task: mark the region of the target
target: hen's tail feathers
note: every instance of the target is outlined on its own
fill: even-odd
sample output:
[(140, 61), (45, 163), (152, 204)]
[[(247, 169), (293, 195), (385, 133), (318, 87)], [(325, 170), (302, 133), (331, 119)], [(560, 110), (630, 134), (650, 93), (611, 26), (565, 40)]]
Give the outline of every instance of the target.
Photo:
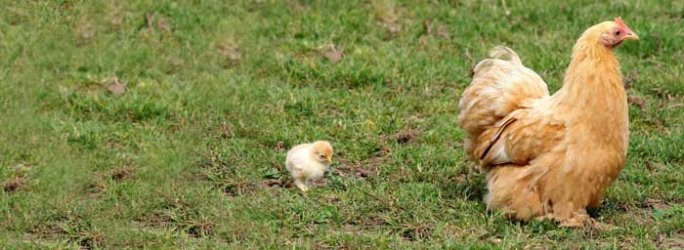
[(512, 62), (513, 63), (522, 66), (522, 63), (519, 57), (516, 52), (509, 48), (504, 46), (497, 46), (489, 51), (489, 57), (491, 58), (503, 60)]
[(523, 66), (521, 61), (518, 55), (512, 49), (502, 46), (497, 46), (489, 51), (489, 58), (485, 59), (481, 61), (472, 69), (473, 77), (479, 72), (481, 72), (495, 65), (496, 65), (497, 61), (503, 61), (508, 62), (514, 65)]
[[(479, 62), (473, 69), (473, 79), (468, 87), (463, 93), (459, 103), (459, 124), (466, 132), (465, 144), (466, 152), (471, 158), (476, 159), (481, 156), (475, 152), (475, 148), (484, 143), (488, 143), (490, 138), (479, 138), (493, 135), (496, 130), (497, 123), (515, 110), (530, 105), (530, 101), (549, 96), (547, 85), (538, 74), (523, 65), (519, 57), (512, 49), (502, 46), (498, 46), (489, 51), (489, 57)], [(492, 133), (483, 133), (493, 129)]]

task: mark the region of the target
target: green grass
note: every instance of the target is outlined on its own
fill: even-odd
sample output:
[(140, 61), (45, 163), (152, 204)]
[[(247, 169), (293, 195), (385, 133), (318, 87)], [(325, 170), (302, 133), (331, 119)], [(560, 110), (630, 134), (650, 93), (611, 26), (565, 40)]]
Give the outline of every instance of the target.
[[(0, 178), (5, 191), (0, 191), (0, 243), (8, 248), (211, 248), (458, 248), (676, 248), (684, 245), (684, 80), (683, 3), (679, 1), (573, 1), (554, 5), (543, 1), (507, 1), (508, 17), (501, 1), (302, 1), (291, 0), (213, 1), (62, 1), (2, 1), (0, 12)], [(604, 205), (591, 213), (598, 220), (616, 227), (612, 230), (560, 228), (550, 222), (515, 223), (484, 210), (484, 175), (465, 159), (462, 144), (463, 134), (456, 122), (458, 96), (469, 82), (470, 68), (492, 47), (504, 43), (522, 55), (524, 63), (542, 75), (554, 91), (558, 89), (575, 39), (588, 26), (620, 15), (641, 38), (640, 42), (623, 44), (617, 51), (625, 77), (629, 82), (631, 134), (627, 166), (607, 194)], [(276, 185), (287, 181), (283, 158), (288, 147), (317, 139), (332, 140), (336, 150), (328, 184), (303, 195), (295, 188)], [(324, 56), (333, 44), (344, 56), (336, 64)], [(115, 80), (127, 86), (122, 96), (107, 89)], [(430, 20), (431, 32), (427, 32), (425, 21)]]

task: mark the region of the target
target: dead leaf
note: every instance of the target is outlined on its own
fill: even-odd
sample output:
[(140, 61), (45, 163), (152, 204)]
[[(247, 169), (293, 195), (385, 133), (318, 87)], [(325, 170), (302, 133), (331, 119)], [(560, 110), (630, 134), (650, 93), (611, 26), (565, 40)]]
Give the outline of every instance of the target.
[(112, 26), (116, 28), (120, 28), (122, 26), (124, 19), (122, 14), (116, 13), (112, 18), (110, 22)]
[(218, 129), (219, 135), (222, 138), (230, 138), (232, 135), (232, 128), (229, 124), (225, 123), (222, 123)]
[(342, 232), (343, 231), (350, 233), (354, 233), (358, 230), (355, 227), (355, 225), (349, 224), (344, 224), (342, 228)]
[(668, 237), (663, 235), (659, 235), (658, 237), (657, 244), (660, 249), (684, 249), (684, 233), (681, 232), (673, 234), (671, 237)]
[(637, 96), (631, 95), (627, 97), (628, 103), (632, 104), (638, 107), (640, 110), (644, 110), (646, 106), (646, 102), (644, 98)]
[(284, 145), (284, 141), (278, 141), (275, 146), (276, 150), (279, 151), (284, 151), (285, 147)]
[(145, 14), (146, 28), (149, 29), (153, 29), (154, 18), (154, 14), (150, 12), (149, 12)]
[(424, 46), (428, 44), (430, 39), (430, 36), (426, 35), (422, 35), (419, 39), (419, 44), (423, 45)]
[(450, 34), (449, 34), (446, 26), (441, 24), (437, 26), (436, 33), (434, 30), (433, 26), (433, 21), (430, 19), (426, 19), (423, 23), (424, 28), (426, 33), (419, 38), (419, 43), (422, 45), (426, 45), (429, 43), (429, 39), (434, 36), (440, 37), (445, 39), (449, 39), (450, 38)]
[(389, 23), (386, 23), (385, 26), (386, 28), (390, 34), (394, 35), (398, 34), (401, 30), (401, 26), (397, 23), (393, 22)]
[(428, 36), (431, 35), (432, 35), (432, 20), (430, 19), (426, 19), (423, 23), (424, 29), (425, 27), (425, 32)]
[(343, 49), (336, 49), (334, 45), (330, 45), (323, 53), (323, 56), (327, 59), (332, 63), (335, 64), (342, 60), (343, 56)]
[(184, 60), (178, 57), (173, 57), (169, 59), (170, 64), (175, 67), (182, 67), (184, 64)]
[(311, 181), (312, 186), (321, 187), (327, 186), (328, 181), (324, 178), (319, 178), (321, 179), (316, 179)]
[(105, 83), (106, 89), (111, 93), (117, 96), (123, 95), (126, 91), (126, 86), (128, 86), (124, 83), (121, 83), (118, 77), (113, 77), (111, 78), (106, 80)]
[(324, 196), (324, 200), (329, 203), (336, 203), (340, 201), (340, 199), (337, 195), (332, 194)]
[(80, 38), (84, 40), (88, 40), (92, 39), (95, 35), (96, 34), (96, 30), (92, 23), (88, 21), (83, 21), (78, 25), (77, 30), (77, 32)]
[(382, 0), (377, 0), (373, 2), (375, 10), (375, 14), (376, 18), (380, 21), (383, 27), (392, 35), (397, 35), (401, 30), (401, 25), (399, 22), (399, 16), (394, 6), (392, 1)]
[(89, 185), (88, 190), (90, 193), (97, 194), (105, 192), (107, 189), (107, 184), (103, 178), (102, 173), (96, 173), (92, 178), (91, 182), (92, 181)]
[(449, 34), (446, 26), (444, 25), (438, 25), (436, 34), (437, 36), (445, 39), (449, 39), (450, 38), (450, 34)]
[(490, 242), (494, 244), (500, 244), (502, 241), (502, 239), (498, 237), (494, 236), (492, 237), (491, 237), (487, 240)]
[(508, 16), (510, 16), (511, 12), (510, 11), (507, 7), (506, 2), (505, 0), (502, 0), (502, 3), (505, 15)]
[(649, 198), (644, 201), (644, 206), (648, 207), (649, 208), (662, 210), (666, 210), (671, 208), (672, 207), (665, 202), (661, 200), (657, 199), (653, 199)]
[(634, 83), (638, 80), (639, 76), (640, 75), (636, 72), (628, 72), (624, 78), (623, 85), (624, 83), (624, 88), (627, 90), (631, 89)]
[(648, 161), (646, 163), (646, 168), (650, 171), (658, 170), (666, 168), (666, 167), (663, 163)]
[(230, 62), (235, 63), (239, 62), (242, 58), (242, 54), (236, 44), (230, 41), (226, 41), (217, 45), (217, 49), (220, 54), (227, 58)]
[(431, 225), (422, 225), (412, 228), (405, 229), (401, 234), (404, 240), (411, 241), (413, 241), (425, 239), (429, 238), (432, 234), (433, 229), (432, 231)]
[(158, 27), (162, 30), (167, 31), (165, 32), (170, 32), (171, 30), (170, 24), (167, 18), (166, 18), (162, 16), (162, 18), (161, 16), (157, 22), (157, 27)]
[(25, 172), (29, 170), (33, 165), (33, 164), (26, 162), (21, 162), (23, 163), (19, 163), (13, 166), (12, 167), (13, 170), (19, 172)]
[(145, 28), (141, 29), (139, 33), (140, 36), (146, 39), (150, 38), (152, 31), (153, 33), (154, 27), (154, 14), (150, 12), (149, 12), (145, 14)]
[(34, 228), (29, 229), (29, 233), (33, 235), (33, 237), (35, 237), (39, 239), (56, 239), (61, 237), (66, 234), (67, 234), (67, 230), (66, 232), (61, 225), (51, 223), (46, 225), (42, 224), (38, 224), (33, 227)]
[(420, 36), (419, 41), (418, 39), (419, 44), (424, 46), (428, 44), (433, 32), (432, 24), (432, 20), (431, 19), (427, 19), (423, 21), (424, 33), (424, 34)]
[(304, 2), (300, 1), (286, 1), (291, 12), (295, 14), (306, 12), (309, 8)]
[(187, 228), (186, 233), (190, 236), (194, 238), (200, 238), (212, 234), (214, 230), (213, 231), (214, 225), (210, 222), (205, 222), (197, 225), (193, 225)]

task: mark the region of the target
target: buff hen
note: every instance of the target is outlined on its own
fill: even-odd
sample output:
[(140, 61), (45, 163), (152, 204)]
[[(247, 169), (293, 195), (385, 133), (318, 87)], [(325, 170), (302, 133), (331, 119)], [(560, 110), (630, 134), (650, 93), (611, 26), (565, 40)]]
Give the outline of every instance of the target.
[(576, 42), (564, 80), (562, 88), (550, 97), (546, 84), (538, 74), (523, 65), (518, 55), (511, 48), (497, 47), (490, 52), (490, 57), (479, 62), (473, 69), (473, 79), (460, 98), (458, 122), (466, 133), (464, 146), (467, 156), (478, 163), (485, 170), (488, 193), (484, 199), (488, 209), (502, 211), (510, 217), (521, 220), (536, 218), (553, 218), (563, 226), (582, 226), (590, 219), (585, 208), (599, 206), (603, 195), (608, 187), (617, 177), (624, 166), (628, 143), (628, 106), (618, 61), (613, 50), (625, 40), (638, 40), (638, 36), (618, 17), (613, 21), (602, 22), (587, 29)]

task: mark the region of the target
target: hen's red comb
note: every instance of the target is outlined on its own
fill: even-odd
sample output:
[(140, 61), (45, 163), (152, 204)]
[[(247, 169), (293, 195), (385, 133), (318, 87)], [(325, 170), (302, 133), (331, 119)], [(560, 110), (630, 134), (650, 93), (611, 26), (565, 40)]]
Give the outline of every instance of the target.
[(628, 27), (621, 18), (621, 17), (617, 16), (614, 20), (615, 23), (622, 28), (630, 29)]

